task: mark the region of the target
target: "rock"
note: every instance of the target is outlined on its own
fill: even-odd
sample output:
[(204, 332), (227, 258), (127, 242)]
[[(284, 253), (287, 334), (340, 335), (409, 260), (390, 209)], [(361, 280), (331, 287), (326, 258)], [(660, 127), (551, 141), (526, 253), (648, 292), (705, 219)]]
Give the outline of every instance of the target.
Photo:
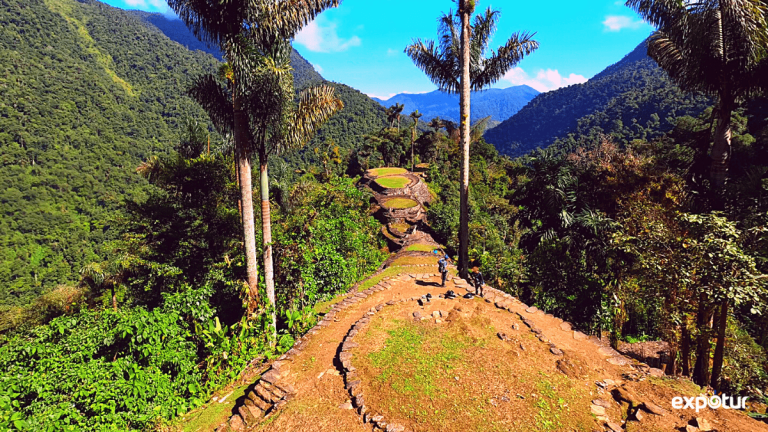
[(349, 410), (353, 409), (353, 406), (351, 402), (346, 402), (340, 405), (339, 406), (340, 409)]
[(606, 347), (602, 347), (598, 349), (598, 353), (607, 357), (615, 355), (615, 351), (613, 349)]
[(415, 311), (414, 313), (413, 311), (413, 317), (416, 319), (420, 319), (421, 317), (421, 313), (419, 311)]
[(574, 378), (579, 376), (578, 368), (570, 359), (565, 358), (557, 361), (556, 364), (558, 370), (565, 375), (569, 377)]
[(440, 316), (440, 312), (436, 310), (432, 312), (432, 317), (435, 318), (439, 318)]
[(567, 332), (572, 330), (571, 324), (566, 322), (562, 322), (564, 323), (560, 324), (560, 329)]
[(216, 432), (232, 432), (232, 430), (229, 425), (228, 423), (222, 423), (216, 430)]
[(712, 431), (712, 427), (709, 421), (704, 418), (700, 417), (696, 417), (696, 422), (698, 427), (700, 431), (707, 432)]
[(514, 324), (510, 327), (514, 330), (519, 330), (519, 326), (518, 324)]
[(555, 347), (551, 347), (550, 350), (551, 353), (555, 355), (561, 356), (563, 355), (563, 351)]
[(694, 426), (690, 425), (686, 425), (685, 431), (688, 432), (696, 432), (700, 431), (700, 429)]
[(405, 427), (401, 425), (395, 424), (389, 424), (386, 429), (386, 432), (403, 432), (405, 429)]
[(448, 317), (448, 312), (444, 311), (445, 310), (440, 310), (440, 313), (441, 317)]
[(534, 313), (539, 310), (537, 309), (539, 308), (534, 307), (536, 306), (532, 306), (526, 309), (525, 308), (525, 312), (533, 314)]
[(239, 414), (234, 414), (229, 420), (229, 425), (232, 430), (237, 431), (244, 431), (246, 427), (246, 426), (243, 420), (240, 416)]
[(651, 402), (647, 401), (646, 400), (643, 404), (642, 408), (646, 410), (648, 412), (655, 415), (660, 416), (666, 415), (668, 411), (659, 406)]
[(240, 405), (237, 409), (239, 416), (243, 419), (245, 424), (249, 427), (255, 425), (258, 421), (258, 417), (254, 416), (252, 412), (244, 405)]
[(621, 425), (613, 422), (606, 422), (605, 426), (609, 428), (612, 432), (623, 432), (623, 429)]
[(642, 410), (637, 410), (634, 415), (634, 419), (639, 422), (642, 422), (645, 416)]
[(649, 374), (650, 375), (654, 377), (662, 377), (665, 375), (663, 371), (661, 369), (655, 368), (650, 368), (648, 372)]
[(639, 406), (642, 402), (632, 393), (623, 387), (619, 387), (612, 390), (612, 394), (615, 399), (620, 402), (625, 401), (623, 402), (627, 402), (632, 406)]
[(602, 416), (606, 415), (606, 411), (604, 407), (597, 405), (592, 404), (590, 408), (591, 409), (591, 413), (597, 416)]
[(438, 324), (440, 324), (444, 322), (441, 319), (437, 318), (436, 320), (435, 318), (435, 323)]
[(578, 331), (573, 331), (573, 338), (576, 340), (583, 340), (587, 339), (587, 336), (584, 334)]
[(591, 402), (594, 405), (600, 406), (607, 409), (611, 407), (611, 402), (603, 399), (596, 399)]
[(509, 340), (508, 336), (504, 333), (499, 332), (497, 335), (502, 341), (507, 341)]
[(617, 356), (609, 358), (606, 361), (611, 364), (618, 366), (623, 366), (629, 363), (629, 360), (628, 360), (622, 356)]

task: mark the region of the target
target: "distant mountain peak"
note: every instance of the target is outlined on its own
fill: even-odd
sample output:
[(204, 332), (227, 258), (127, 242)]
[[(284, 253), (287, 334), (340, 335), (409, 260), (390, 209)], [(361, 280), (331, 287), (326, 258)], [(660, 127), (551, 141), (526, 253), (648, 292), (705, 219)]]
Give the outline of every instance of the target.
[[(502, 89), (494, 88), (472, 93), (471, 98), (471, 109), (470, 118), (475, 119), (491, 116), (492, 121), (499, 122), (509, 118), (522, 108), (540, 92), (526, 85), (521, 85)], [(459, 118), (459, 95), (445, 93), (439, 89), (425, 93), (401, 93), (384, 100), (377, 98), (372, 98), (386, 107), (399, 103), (405, 105), (404, 112), (409, 113), (417, 109), (424, 115), (423, 120), (428, 121), (436, 117), (457, 122)]]

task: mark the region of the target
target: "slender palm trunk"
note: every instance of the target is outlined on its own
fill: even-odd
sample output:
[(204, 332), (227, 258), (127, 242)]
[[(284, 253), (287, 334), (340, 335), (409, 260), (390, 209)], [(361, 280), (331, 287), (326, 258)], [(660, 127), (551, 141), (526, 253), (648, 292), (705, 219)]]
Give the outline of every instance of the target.
[(271, 218), (271, 211), (269, 198), (268, 165), (267, 155), (262, 151), (260, 155), (260, 188), (261, 198), (262, 226), (264, 253), (264, 272), (267, 298), (272, 308), (271, 317), (273, 334), (276, 338), (275, 288), (272, 249)]
[(470, 54), (469, 50), (470, 32), (470, 13), (467, 9), (466, 2), (461, 11), (461, 56), (462, 72), (460, 82), (461, 89), (460, 100), (461, 156), (460, 203), (459, 254), (459, 274), (461, 278), (468, 278), (468, 210), (469, 188), (469, 162), (470, 128)]
[(731, 138), (732, 134), (731, 127), (731, 109), (732, 105), (730, 96), (721, 96), (720, 101), (718, 105), (717, 126), (715, 130), (714, 142), (711, 154), (711, 176), (713, 184), (717, 187), (721, 187), (726, 183), (731, 150)]
[(414, 152), (415, 137), (416, 133), (415, 126), (412, 132), (411, 152), (411, 172), (415, 172)]
[(719, 381), (722, 369), (724, 353), (724, 346), (728, 312), (728, 301), (724, 300), (721, 306), (721, 309), (719, 315), (719, 324), (717, 330), (717, 341), (714, 355), (711, 379), (711, 386), (715, 389), (719, 389)]
[(111, 297), (113, 309), (115, 311), (117, 311), (116, 292), (115, 286), (113, 283), (111, 286)]
[(245, 114), (240, 105), (239, 97), (235, 93), (233, 97), (234, 119), (234, 134), (237, 157), (240, 185), (245, 252), (247, 271), (247, 277), (249, 289), (249, 298), (247, 311), (249, 318), (255, 307), (255, 303), (258, 296), (258, 276), (254, 219), (251, 162), (251, 158), (244, 129), (247, 125)]

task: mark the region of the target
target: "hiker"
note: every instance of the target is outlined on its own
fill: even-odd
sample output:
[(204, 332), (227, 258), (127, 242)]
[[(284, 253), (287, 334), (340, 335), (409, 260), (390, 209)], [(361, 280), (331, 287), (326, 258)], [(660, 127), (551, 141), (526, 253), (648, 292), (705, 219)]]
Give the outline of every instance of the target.
[(445, 282), (448, 274), (447, 264), (448, 266), (448, 259), (449, 259), (448, 255), (446, 255), (438, 261), (438, 269), (441, 274), (442, 278), (441, 288), (445, 286)]
[(482, 296), (484, 293), (483, 285), (484, 287), (484, 280), (483, 276), (478, 267), (474, 267), (472, 271), (471, 275), (473, 282), (474, 287), (475, 285), (475, 293)]

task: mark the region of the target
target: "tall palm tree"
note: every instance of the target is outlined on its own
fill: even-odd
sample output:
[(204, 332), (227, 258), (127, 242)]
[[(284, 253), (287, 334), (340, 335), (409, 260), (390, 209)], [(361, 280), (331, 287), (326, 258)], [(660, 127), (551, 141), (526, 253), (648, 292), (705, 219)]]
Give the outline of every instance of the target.
[[(338, 6), (340, 0), (315, 0), (311, 1), (281, 0), (229, 0), (225, 2), (213, 0), (168, 0), (168, 4), (200, 40), (221, 48), (231, 68), (228, 74), (229, 92), (216, 86), (217, 92), (206, 96), (212, 101), (208, 107), (217, 108), (215, 112), (209, 112), (213, 122), (233, 133), (241, 194), (242, 215), (249, 296), (249, 316), (258, 293), (258, 276), (253, 207), (251, 161), (252, 152), (247, 114), (243, 108), (244, 97), (248, 92), (251, 77), (247, 75), (248, 70), (254, 66), (253, 62), (264, 59), (254, 55), (246, 38), (267, 38), (273, 35), (287, 39), (296, 34), (295, 29), (303, 27), (325, 9)], [(215, 78), (209, 76), (196, 84), (216, 85)], [(218, 103), (231, 101), (232, 110), (222, 110)]]
[(713, 114), (717, 121), (711, 155), (711, 179), (715, 186), (722, 186), (726, 180), (731, 150), (731, 118), (737, 99), (750, 96), (768, 89), (768, 63), (764, 60), (768, 52), (768, 31), (766, 27), (766, 0), (702, 0), (698, 1), (662, 0), (629, 0), (625, 3), (658, 30), (649, 38), (648, 53), (670, 76), (683, 89), (689, 91), (699, 91), (717, 98), (717, 104)]
[(418, 108), (409, 115), (414, 121), (412, 128), (411, 147), (411, 171), (415, 173), (414, 150), (414, 145), (416, 137), (416, 129), (418, 125), (418, 120), (424, 115), (418, 112)]
[[(716, 98), (716, 106), (711, 116), (716, 123), (711, 152), (710, 178), (714, 186), (720, 188), (726, 183), (731, 153), (731, 116), (738, 100), (768, 90), (768, 34), (767, 15), (768, 3), (764, 0), (701, 0), (696, 2), (673, 0), (627, 0), (626, 5), (635, 10), (647, 21), (658, 29), (651, 36), (648, 43), (648, 53), (683, 90), (703, 92)], [(697, 340), (697, 359), (693, 375), (694, 381), (701, 385), (709, 384), (709, 335), (702, 333)], [(718, 389), (725, 337), (723, 333), (717, 340), (711, 385)], [(705, 322), (713, 310), (699, 308), (698, 321)], [(719, 306), (723, 315), (727, 314), (728, 300), (724, 299)]]
[(439, 42), (416, 40), (406, 48), (405, 52), (414, 62), (442, 91), (460, 95), (460, 131), (462, 151), (462, 163), (460, 193), (459, 271), (461, 277), (467, 278), (468, 264), (468, 212), (469, 178), (470, 112), (470, 91), (479, 91), (498, 81), (505, 73), (539, 47), (538, 42), (534, 41), (531, 33), (514, 33), (507, 42), (496, 51), (490, 50), (490, 56), (486, 58), (489, 40), (495, 31), (500, 13), (489, 8), (482, 14), (476, 15), (473, 24), (471, 18), (475, 8), (476, 0), (456, 0), (458, 8), (456, 15), (451, 11), (439, 18)]
[(404, 109), (404, 104), (395, 103), (395, 104), (387, 108), (386, 112), (391, 126), (389, 127), (394, 127), (396, 121), (397, 125), (398, 132), (400, 127), (400, 118), (402, 113)]
[[(343, 102), (335, 96), (335, 88), (328, 86), (313, 87), (303, 91), (299, 96), (298, 107), (293, 104), (294, 95), (293, 78), (290, 72), (290, 42), (286, 39), (271, 42), (282, 47), (266, 46), (261, 49), (277, 49), (269, 57), (279, 68), (267, 68), (264, 73), (273, 75), (261, 78), (265, 86), (254, 90), (253, 96), (248, 102), (248, 110), (254, 132), (254, 144), (259, 155), (260, 167), (260, 186), (264, 256), (264, 269), (266, 292), (270, 304), (275, 305), (275, 289), (272, 251), (271, 212), (269, 194), (268, 160), (270, 155), (277, 155), (303, 146), (332, 115), (343, 108)], [(272, 315), (273, 326), (277, 325), (274, 309)], [(276, 94), (279, 100), (270, 101)], [(286, 69), (286, 73), (278, 72)]]

